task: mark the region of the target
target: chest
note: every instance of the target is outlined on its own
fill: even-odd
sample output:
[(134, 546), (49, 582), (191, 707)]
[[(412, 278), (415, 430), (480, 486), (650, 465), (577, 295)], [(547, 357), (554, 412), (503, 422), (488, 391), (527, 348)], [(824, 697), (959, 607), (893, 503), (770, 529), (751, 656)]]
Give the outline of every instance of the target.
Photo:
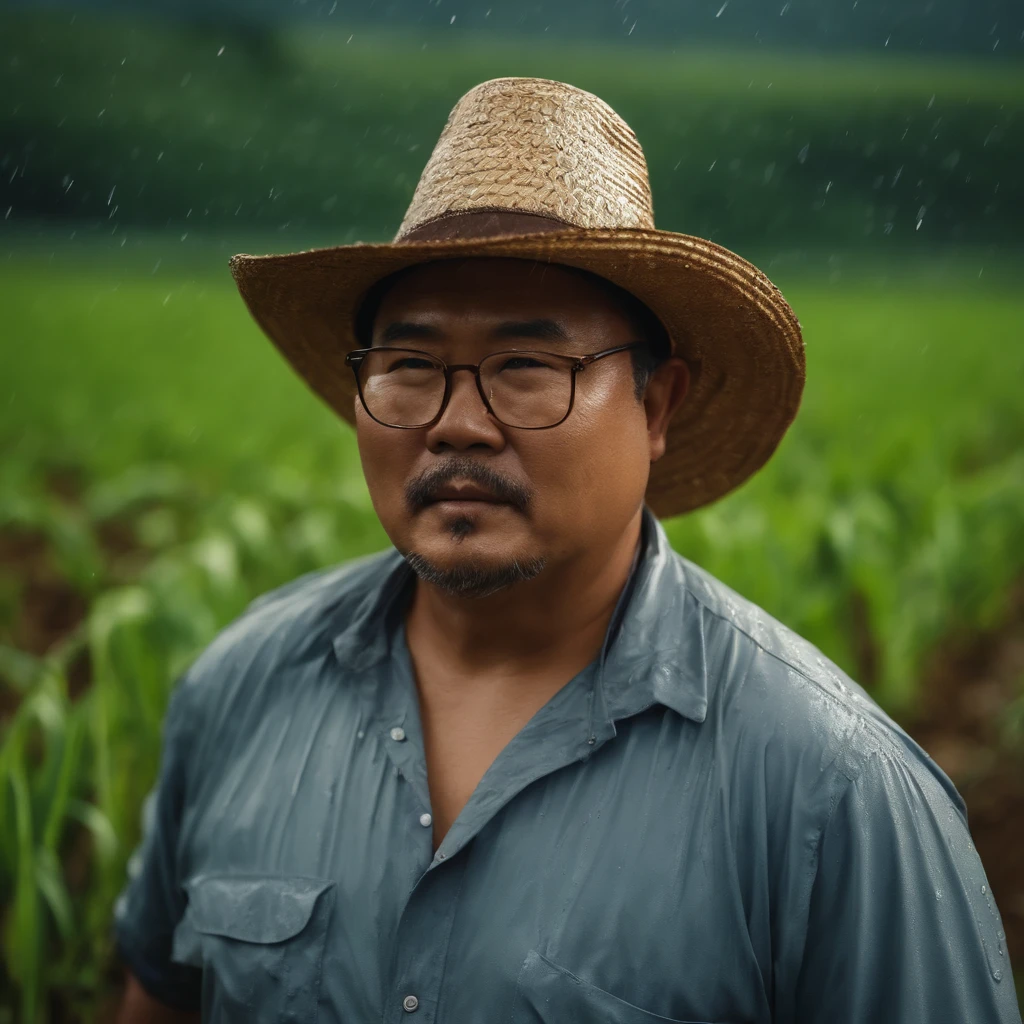
[(486, 774), (502, 752), (565, 680), (538, 680), (518, 691), (482, 691), (474, 694), (437, 684), (428, 677), (421, 677), (419, 706), (424, 757), (433, 823), (434, 849), (438, 847)]
[[(226, 1008), (262, 992), (247, 1020), (296, 1018), (262, 1016), (255, 1010), (277, 1004), (262, 990), (276, 978), (288, 978), (306, 1002), (318, 1001), (321, 1020), (407, 1020), (409, 996), (429, 1020), (540, 1022), (574, 1020), (643, 1024), (664, 1019), (766, 1021), (762, 979), (771, 969), (766, 907), (747, 906), (754, 884), (730, 825), (708, 749), (674, 735), (687, 726), (663, 713), (628, 723), (592, 756), (580, 754), (587, 714), (585, 701), (568, 719), (542, 714), (523, 729), (508, 721), (504, 748), (498, 734), (478, 738), (455, 718), (437, 720), (460, 735), (474, 756), (456, 758), (462, 795), (480, 769), (484, 772), (438, 846), (421, 820), (427, 806), (438, 810), (427, 784), (426, 736), (415, 715), (396, 707), (372, 719), (332, 710), (319, 717), (308, 737), (280, 736), (269, 727), (230, 748), (187, 827), (187, 875), (218, 878), (195, 903), (194, 934), (180, 942), (183, 957), (211, 974), (211, 990)], [(295, 730), (296, 715), (274, 716), (278, 731)]]

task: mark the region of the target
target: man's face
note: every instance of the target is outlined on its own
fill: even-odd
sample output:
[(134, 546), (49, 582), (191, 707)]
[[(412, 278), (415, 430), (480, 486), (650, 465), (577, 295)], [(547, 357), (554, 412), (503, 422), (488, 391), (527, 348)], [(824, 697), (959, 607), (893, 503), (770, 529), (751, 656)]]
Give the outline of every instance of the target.
[[(374, 507), (389, 538), (421, 576), (453, 594), (481, 597), (597, 550), (608, 550), (638, 514), (646, 488), (651, 460), (661, 455), (664, 431), (659, 422), (651, 435), (644, 406), (635, 399), (631, 355), (627, 350), (599, 360), (578, 373), (573, 411), (565, 421), (550, 429), (530, 430), (505, 426), (487, 412), (470, 371), (454, 373), (450, 400), (440, 420), (431, 427), (397, 430), (374, 421), (356, 398), (356, 430), (363, 468)], [(421, 265), (399, 279), (385, 295), (374, 322), (372, 345), (426, 350), (449, 364), (478, 364), (487, 354), (517, 349), (583, 355), (636, 341), (629, 321), (615, 303), (587, 279), (565, 268), (524, 260), (478, 258)], [(434, 500), (442, 486), (473, 483), (497, 495), (501, 502)]]

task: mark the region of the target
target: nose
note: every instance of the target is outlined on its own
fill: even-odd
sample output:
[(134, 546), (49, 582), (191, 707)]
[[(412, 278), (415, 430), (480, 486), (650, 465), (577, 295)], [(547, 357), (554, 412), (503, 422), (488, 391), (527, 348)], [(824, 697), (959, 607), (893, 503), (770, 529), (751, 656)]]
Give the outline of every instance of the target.
[(477, 386), (474, 370), (468, 367), (453, 367), (451, 374), (451, 388), (448, 402), (439, 421), (427, 430), (426, 443), (431, 452), (451, 448), (459, 450), (479, 446), (499, 450), (504, 447), (505, 439), (499, 423), (488, 411)]

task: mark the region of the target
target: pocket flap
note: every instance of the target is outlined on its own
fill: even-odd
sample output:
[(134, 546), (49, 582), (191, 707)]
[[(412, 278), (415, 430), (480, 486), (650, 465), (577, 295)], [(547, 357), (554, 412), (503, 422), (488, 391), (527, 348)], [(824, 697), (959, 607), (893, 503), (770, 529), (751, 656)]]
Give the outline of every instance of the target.
[(331, 881), (297, 877), (265, 876), (208, 876), (197, 877), (185, 883), (188, 899), (187, 915), (193, 928), (204, 934), (221, 936), (246, 942), (267, 944), (285, 941), (300, 933), (309, 922), (318, 898), (335, 884)]
[(662, 1016), (634, 1005), (585, 981), (533, 950), (527, 956), (521, 969), (513, 1004), (511, 1024), (563, 1024), (567, 1022), (622, 1024), (702, 1024), (696, 1021), (686, 1021)]

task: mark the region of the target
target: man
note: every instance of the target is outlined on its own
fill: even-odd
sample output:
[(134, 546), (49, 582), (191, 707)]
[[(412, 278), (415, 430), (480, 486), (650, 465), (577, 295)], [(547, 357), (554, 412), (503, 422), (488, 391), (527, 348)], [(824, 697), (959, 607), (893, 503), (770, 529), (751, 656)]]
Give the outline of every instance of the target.
[(395, 549), (302, 579), (259, 600), (212, 644), (178, 686), (168, 713), (162, 771), (137, 867), (118, 910), (118, 943), (131, 974), (122, 1020), (250, 1021), (611, 1022), (1019, 1022), (998, 915), (953, 785), (915, 743), (821, 653), (670, 549), (658, 520), (719, 498), (764, 464), (797, 410), (805, 366), (798, 324), (781, 296), (755, 268), (709, 242), (654, 230), (644, 157), (630, 129), (598, 98), (558, 82), (503, 78), (472, 89), (453, 110), (394, 245), (354, 246), (275, 257), (235, 257), (233, 271), (252, 314), (312, 387), (355, 427), (369, 492)]

